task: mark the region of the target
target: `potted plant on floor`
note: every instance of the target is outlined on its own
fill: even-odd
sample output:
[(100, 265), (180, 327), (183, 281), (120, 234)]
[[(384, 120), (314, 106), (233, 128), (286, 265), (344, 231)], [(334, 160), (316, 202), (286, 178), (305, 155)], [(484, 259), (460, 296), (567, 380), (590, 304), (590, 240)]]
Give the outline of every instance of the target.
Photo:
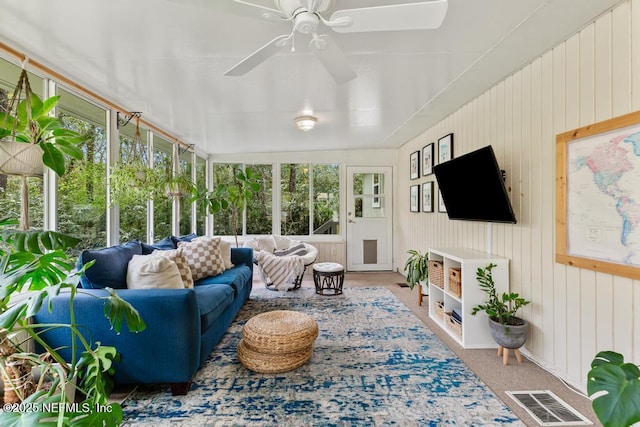
[[(80, 327), (73, 320), (73, 295), (83, 290), (77, 288), (83, 269), (75, 271), (73, 261), (67, 251), (78, 243), (79, 239), (52, 231), (24, 231), (9, 229), (18, 222), (11, 220), (0, 220), (0, 327), (2, 331), (0, 367), (4, 382), (4, 403), (25, 404), (21, 407), (42, 407), (43, 403), (51, 404), (52, 411), (16, 411), (7, 410), (0, 412), (0, 425), (33, 425), (48, 419), (51, 425), (93, 426), (98, 425), (115, 426), (122, 422), (122, 411), (119, 404), (109, 404), (107, 400), (112, 385), (113, 361), (117, 359), (117, 350), (113, 347), (91, 344)], [(131, 332), (144, 330), (146, 326), (135, 309), (110, 289), (107, 296), (101, 297), (105, 302), (104, 315), (118, 334), (124, 319)], [(46, 300), (63, 292), (71, 292), (70, 322), (66, 324), (39, 324), (29, 321), (40, 309), (46, 309)], [(72, 360), (65, 361), (57, 349), (51, 348), (40, 336), (41, 331), (56, 328), (66, 329), (72, 336)], [(88, 409), (73, 413), (65, 404), (73, 402), (67, 392), (70, 387), (77, 389), (83, 397), (79, 407)], [(44, 349), (43, 355), (27, 351), (24, 345), (30, 339)], [(39, 383), (30, 376), (34, 368), (41, 373)], [(95, 411), (98, 405), (104, 408), (103, 412)], [(51, 384), (44, 384), (47, 378)]]
[(422, 297), (428, 295), (428, 278), (429, 274), (428, 269), (428, 251), (421, 255), (420, 251), (412, 249), (408, 251), (409, 257), (404, 266), (404, 271), (407, 273), (406, 278), (408, 284), (412, 291), (416, 284), (420, 285), (419, 305), (421, 305)]
[(527, 321), (516, 316), (517, 311), (522, 307), (527, 305), (531, 302), (523, 298), (516, 293), (505, 293), (498, 295), (492, 275), (492, 269), (496, 267), (496, 264), (491, 263), (484, 268), (478, 268), (476, 272), (476, 278), (482, 291), (486, 293), (488, 297), (486, 302), (473, 307), (471, 314), (475, 315), (479, 312), (483, 311), (487, 313), (491, 334), (493, 338), (499, 346), (508, 349), (518, 349), (525, 343), (528, 336), (528, 330), (529, 326)]
[(640, 370), (638, 366), (632, 363), (625, 363), (622, 355), (612, 351), (604, 351), (597, 354), (591, 364), (591, 369), (588, 374), (587, 390), (589, 395), (593, 400), (592, 406), (598, 418), (605, 427), (624, 426), (630, 426), (640, 421)]

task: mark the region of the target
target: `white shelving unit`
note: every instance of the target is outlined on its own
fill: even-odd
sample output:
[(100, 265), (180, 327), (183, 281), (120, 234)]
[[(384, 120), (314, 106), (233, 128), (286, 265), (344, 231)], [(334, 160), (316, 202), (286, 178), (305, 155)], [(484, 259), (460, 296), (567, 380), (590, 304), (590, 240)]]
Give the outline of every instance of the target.
[[(478, 268), (484, 268), (490, 263), (498, 265), (491, 272), (499, 295), (509, 291), (509, 259), (497, 257), (484, 252), (460, 248), (429, 248), (429, 260), (443, 262), (444, 272), (444, 288), (440, 288), (429, 281), (429, 316), (446, 331), (464, 348), (496, 348), (497, 346), (490, 333), (486, 313), (480, 312), (474, 316), (470, 314), (473, 307), (486, 301), (487, 296), (480, 288), (476, 279), (476, 272)], [(462, 293), (460, 297), (452, 293), (449, 284), (449, 268), (456, 268), (461, 270), (461, 283)], [(461, 327), (456, 328), (445, 313), (451, 313), (454, 308), (461, 314), (462, 320)], [(445, 310), (438, 310), (438, 302), (442, 302)]]

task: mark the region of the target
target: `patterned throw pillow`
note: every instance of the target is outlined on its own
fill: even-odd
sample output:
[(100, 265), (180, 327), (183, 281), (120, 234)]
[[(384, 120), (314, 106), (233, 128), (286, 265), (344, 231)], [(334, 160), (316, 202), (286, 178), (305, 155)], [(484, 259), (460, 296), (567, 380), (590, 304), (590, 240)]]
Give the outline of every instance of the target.
[(192, 273), (193, 279), (196, 281), (205, 277), (214, 276), (222, 273), (225, 269), (225, 265), (222, 256), (220, 246), (220, 238), (204, 238), (188, 242), (179, 242), (178, 247), (184, 253)]
[(194, 281), (191, 270), (182, 249), (178, 249), (168, 250), (163, 250), (157, 249), (153, 251), (153, 255), (158, 255), (166, 257), (173, 261), (177, 266), (179, 271), (185, 288), (194, 288)]
[(307, 251), (303, 243), (299, 243), (284, 250), (276, 250), (274, 253), (275, 256), (292, 256), (294, 255), (303, 256), (307, 254)]
[[(232, 243), (220, 239), (220, 247), (221, 255), (223, 259), (224, 263), (224, 269), (226, 270), (230, 269), (234, 267), (234, 265), (231, 260), (231, 251)], [(210, 237), (204, 236), (200, 236), (192, 240), (197, 240), (210, 239)]]

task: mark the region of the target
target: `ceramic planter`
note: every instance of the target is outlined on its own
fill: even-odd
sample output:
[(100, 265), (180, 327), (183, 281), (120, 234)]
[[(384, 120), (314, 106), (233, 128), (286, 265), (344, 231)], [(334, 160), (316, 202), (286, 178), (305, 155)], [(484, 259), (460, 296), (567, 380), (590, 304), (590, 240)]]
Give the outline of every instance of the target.
[(488, 320), (491, 334), (496, 343), (506, 349), (517, 349), (523, 346), (527, 339), (529, 326), (528, 321), (515, 317), (517, 319), (522, 323), (516, 326), (510, 325), (504, 325), (494, 321), (490, 317)]

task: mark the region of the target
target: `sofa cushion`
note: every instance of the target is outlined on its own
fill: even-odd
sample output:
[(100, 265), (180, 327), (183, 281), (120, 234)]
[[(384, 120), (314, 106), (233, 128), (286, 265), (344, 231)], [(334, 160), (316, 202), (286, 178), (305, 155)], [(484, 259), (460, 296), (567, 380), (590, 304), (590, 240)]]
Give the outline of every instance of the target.
[(85, 272), (81, 278), (81, 287), (89, 289), (99, 289), (107, 287), (118, 289), (124, 289), (128, 286), (126, 284), (127, 268), (128, 264), (133, 255), (142, 255), (141, 243), (137, 241), (133, 241), (119, 245), (95, 250), (85, 250), (80, 254), (79, 264), (84, 265), (91, 261), (95, 260), (95, 263), (89, 268)]
[(185, 289), (177, 264), (166, 257), (158, 255), (134, 255), (128, 264), (127, 275), (127, 287), (130, 289), (150, 289), (154, 288), (171, 289)]
[(214, 276), (223, 272), (225, 268), (220, 249), (220, 238), (201, 238), (190, 242), (179, 242), (178, 246), (183, 252), (191, 270), (194, 280), (198, 280), (208, 276)]
[(170, 238), (174, 244), (174, 248), (177, 248), (179, 242), (190, 242), (198, 236), (194, 233), (184, 235), (180, 236), (170, 236)]
[(176, 246), (171, 237), (167, 237), (152, 244), (141, 243), (142, 249), (142, 254), (145, 255), (153, 253), (154, 250), (158, 249), (163, 250), (167, 250), (176, 249)]
[(234, 299), (234, 291), (231, 286), (223, 284), (211, 284), (207, 285), (199, 286), (193, 289), (196, 292), (197, 302), (199, 308), (201, 323), (201, 333), (205, 333), (217, 320), (220, 316), (232, 303)]
[(237, 296), (240, 290), (249, 283), (249, 280), (252, 275), (251, 269), (247, 265), (242, 264), (225, 271), (219, 275), (206, 277), (195, 282), (195, 288), (205, 285), (216, 284), (226, 284), (231, 286), (234, 290)]
[(256, 237), (256, 240), (258, 248), (257, 249), (261, 251), (265, 251), (271, 253), (273, 253), (276, 249), (276, 244), (273, 236), (269, 235), (270, 236), (262, 236)]
[(159, 250), (161, 249), (154, 250), (153, 254), (159, 256), (165, 257), (167, 258), (176, 264), (182, 280), (184, 288), (193, 288), (194, 284), (192, 273), (182, 249), (178, 248), (179, 249), (167, 250)]

